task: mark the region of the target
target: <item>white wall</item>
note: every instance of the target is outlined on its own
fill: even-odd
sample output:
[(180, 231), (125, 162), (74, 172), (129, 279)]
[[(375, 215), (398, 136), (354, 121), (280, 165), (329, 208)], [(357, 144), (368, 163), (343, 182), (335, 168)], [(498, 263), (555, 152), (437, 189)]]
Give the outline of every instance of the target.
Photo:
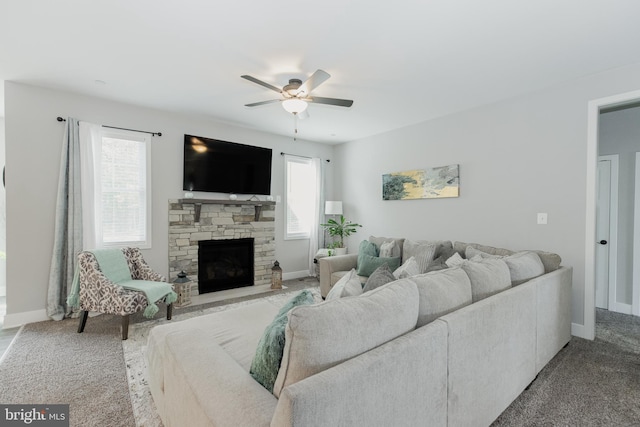
[(600, 114), (599, 141), (599, 155), (619, 154), (618, 229), (618, 258), (616, 302), (632, 305), (633, 265), (633, 244), (635, 184), (635, 153), (640, 151), (640, 107), (637, 107)]
[[(210, 118), (190, 116), (134, 106), (86, 96), (29, 86), (13, 82), (5, 82), (5, 98), (8, 226), (7, 243), (9, 256), (7, 270), (7, 314), (23, 314), (13, 318), (28, 319), (42, 315), (45, 306), (53, 239), (53, 229), (57, 186), (64, 125), (56, 121), (56, 116), (73, 117), (90, 122), (129, 128), (163, 132), (163, 137), (153, 137), (152, 164), (153, 248), (144, 252), (144, 256), (154, 269), (168, 275), (168, 199), (183, 197), (182, 178), (183, 137), (184, 133), (273, 148), (272, 195), (283, 195), (284, 176), (282, 152), (330, 159), (334, 155), (332, 146), (263, 133), (219, 123)], [(281, 203), (276, 209), (276, 255), (285, 273), (307, 271), (308, 267), (307, 254), (308, 240), (283, 241), (283, 211)], [(327, 188), (330, 198), (333, 183), (329, 166)], [(195, 193), (197, 197), (205, 193)]]
[[(480, 243), (515, 249), (541, 249), (559, 253), (563, 259), (563, 264), (574, 267), (572, 317), (574, 323), (581, 325), (584, 320), (584, 296), (586, 219), (587, 105), (590, 100), (640, 89), (640, 64), (576, 80), (528, 95), (429, 121), (395, 131), (343, 144), (337, 148), (338, 166), (334, 180), (342, 184), (337, 197), (345, 202), (349, 218), (365, 225), (348, 243), (352, 247), (368, 235), (405, 236), (420, 239), (446, 239)], [(405, 201), (381, 201), (381, 174), (437, 166), (460, 164), (460, 198)], [(537, 212), (548, 212), (548, 225), (536, 225)]]

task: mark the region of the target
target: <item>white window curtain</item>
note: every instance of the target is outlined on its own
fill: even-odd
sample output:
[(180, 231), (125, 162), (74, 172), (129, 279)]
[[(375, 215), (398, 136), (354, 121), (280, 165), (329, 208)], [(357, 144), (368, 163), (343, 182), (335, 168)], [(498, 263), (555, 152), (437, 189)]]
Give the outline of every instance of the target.
[(101, 235), (101, 220), (98, 216), (99, 210), (96, 209), (97, 197), (100, 193), (96, 187), (96, 176), (100, 177), (100, 162), (99, 160), (100, 148), (102, 140), (101, 125), (81, 121), (79, 126), (80, 140), (81, 182), (83, 213), (82, 211), (83, 229), (83, 248), (90, 249), (98, 248), (101, 240), (97, 237)]
[(314, 260), (316, 254), (320, 246), (320, 237), (322, 232), (320, 224), (323, 213), (324, 201), (324, 165), (320, 158), (312, 158), (312, 164), (316, 177), (315, 181), (316, 185), (313, 212), (313, 216), (311, 226), (309, 244), (309, 272), (310, 276), (316, 276), (316, 272)]

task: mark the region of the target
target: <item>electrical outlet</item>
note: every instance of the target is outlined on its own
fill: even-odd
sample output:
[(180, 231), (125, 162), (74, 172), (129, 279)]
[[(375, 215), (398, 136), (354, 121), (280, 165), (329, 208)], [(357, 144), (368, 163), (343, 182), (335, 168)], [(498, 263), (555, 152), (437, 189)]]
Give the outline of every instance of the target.
[(547, 223), (548, 218), (547, 213), (538, 213), (537, 216), (537, 224), (542, 225), (546, 225)]
[(276, 203), (281, 203), (281, 197), (282, 196), (278, 195), (276, 197)]

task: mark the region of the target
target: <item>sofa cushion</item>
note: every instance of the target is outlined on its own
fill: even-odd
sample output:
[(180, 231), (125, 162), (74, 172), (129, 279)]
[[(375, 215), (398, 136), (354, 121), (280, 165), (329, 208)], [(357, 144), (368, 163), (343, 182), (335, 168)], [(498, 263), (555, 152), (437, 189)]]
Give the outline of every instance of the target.
[(532, 251), (524, 251), (508, 256), (503, 259), (506, 263), (509, 269), (511, 277), (512, 286), (518, 285), (531, 279), (539, 276), (545, 274), (545, 268), (538, 254)]
[(393, 271), (393, 274), (396, 279), (399, 279), (416, 275), (420, 273), (418, 265), (414, 257), (411, 257), (405, 261), (402, 265)]
[(404, 280), (412, 280), (417, 286), (419, 297), (419, 312), (418, 316), (417, 327), (423, 326), (442, 316), (472, 303), (472, 298), (471, 283), (467, 274), (459, 267), (456, 267), (419, 275)]
[(295, 307), (289, 314), (289, 320), (285, 330), (286, 339), (282, 362), (274, 387), (274, 395), (278, 398), (283, 388), (374, 348), (414, 329), (417, 321), (419, 304), (418, 291), (415, 283), (408, 281), (395, 281), (355, 298), (345, 298), (307, 306)]
[(363, 292), (367, 292), (377, 288), (395, 280), (396, 278), (389, 268), (388, 264), (384, 264), (384, 265), (376, 269), (367, 280), (363, 289)]
[(285, 339), (285, 326), (287, 322), (287, 314), (293, 307), (311, 304), (315, 302), (313, 295), (310, 290), (303, 290), (290, 299), (279, 311), (272, 322), (267, 326), (258, 344), (250, 369), (250, 373), (252, 377), (268, 390), (272, 392), (274, 383), (280, 366)]
[(476, 257), (500, 259), (504, 260), (509, 268), (511, 278), (512, 286), (518, 285), (545, 273), (545, 268), (538, 254), (532, 251), (527, 251), (519, 252), (506, 256), (492, 255), (481, 251), (470, 246), (465, 249), (466, 258), (471, 259)]
[(348, 273), (343, 276), (331, 289), (327, 295), (326, 300), (331, 300), (349, 296), (356, 296), (362, 294), (362, 285), (360, 279), (357, 275), (355, 269), (351, 269)]
[(400, 265), (400, 258), (396, 257), (390, 258), (376, 257), (369, 255), (364, 255), (361, 257), (359, 257), (359, 261), (361, 261), (358, 265), (357, 274), (361, 276), (370, 276), (377, 268), (383, 266), (381, 265), (387, 264), (390, 270), (396, 270)]
[[(467, 247), (470, 246), (474, 248), (493, 255), (508, 256), (516, 252), (506, 249), (471, 243), (455, 242), (454, 246), (454, 250), (464, 256)], [(558, 254), (538, 250), (534, 250), (540, 258), (545, 268), (545, 274), (556, 270), (560, 267), (562, 259)]]
[(395, 246), (393, 252), (390, 257), (399, 257), (403, 260), (403, 255), (402, 251), (403, 245), (405, 238), (394, 238), (382, 237), (370, 236), (369, 241), (376, 245), (377, 248), (380, 248), (383, 243), (387, 242), (392, 241), (396, 242), (396, 248)]
[(404, 243), (403, 253), (406, 258), (414, 257), (418, 265), (420, 273), (425, 273), (430, 264), (434, 259), (437, 247), (437, 243), (412, 241), (413, 240), (406, 239)]
[(466, 272), (469, 277), (471, 283), (472, 299), (474, 303), (511, 287), (511, 279), (509, 269), (506, 263), (500, 259), (480, 259), (478, 262), (466, 260), (460, 264), (461, 268)]

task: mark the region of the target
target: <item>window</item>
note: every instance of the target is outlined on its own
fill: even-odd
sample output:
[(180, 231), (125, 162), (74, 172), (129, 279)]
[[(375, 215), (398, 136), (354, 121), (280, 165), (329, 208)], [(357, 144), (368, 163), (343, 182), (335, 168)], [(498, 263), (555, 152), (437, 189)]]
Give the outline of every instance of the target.
[(286, 155), (285, 160), (286, 198), (285, 222), (286, 224), (285, 235), (285, 240), (302, 239), (308, 239), (311, 234), (311, 228), (318, 225), (314, 223), (316, 218), (315, 209), (317, 200), (317, 175), (316, 168), (312, 159)]
[(97, 247), (111, 247), (134, 246), (144, 248), (151, 248), (150, 181), (150, 136), (142, 133), (107, 129), (102, 129), (100, 143), (95, 152), (95, 197), (96, 241)]

